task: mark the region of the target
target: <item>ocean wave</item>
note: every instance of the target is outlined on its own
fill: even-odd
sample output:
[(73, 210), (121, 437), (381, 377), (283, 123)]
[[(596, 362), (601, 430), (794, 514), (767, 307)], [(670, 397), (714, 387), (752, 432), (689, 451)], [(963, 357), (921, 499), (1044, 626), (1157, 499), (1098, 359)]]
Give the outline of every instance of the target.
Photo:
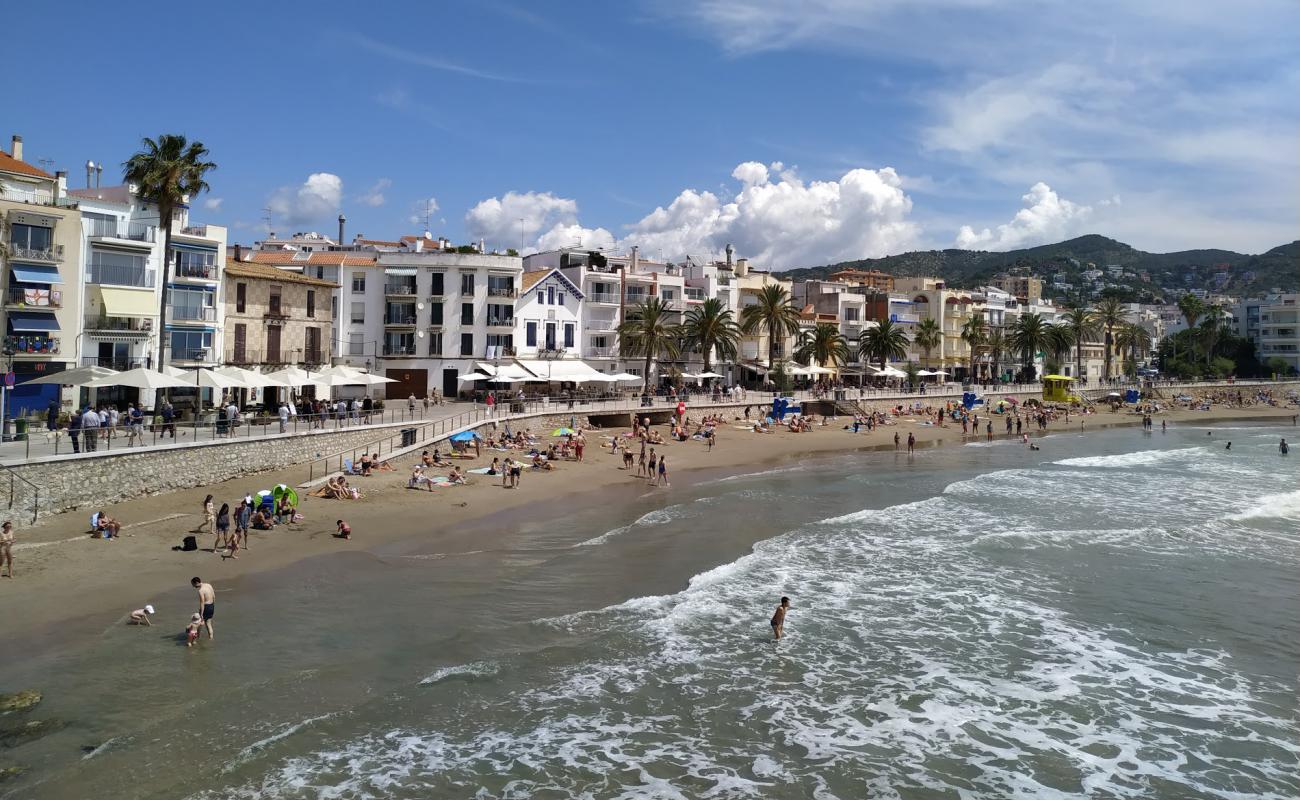
[(1237, 521), (1254, 520), (1273, 518), (1292, 520), (1300, 520), (1300, 490), (1266, 495), (1251, 501), (1249, 508), (1229, 516), (1229, 520)]
[(1197, 446), (1170, 450), (1145, 450), (1119, 454), (1073, 458), (1052, 462), (1056, 465), (1078, 467), (1127, 468), (1157, 465), (1173, 461), (1187, 460), (1193, 455), (1207, 452), (1204, 447)]
[(611, 529), (599, 535), (573, 545), (573, 547), (588, 547), (600, 545), (615, 537), (625, 534), (639, 527), (651, 527), (664, 525), (702, 514), (700, 506), (715, 503), (719, 497), (703, 497), (690, 502), (675, 504), (647, 512), (631, 523)]
[(468, 663), (441, 668), (420, 681), (420, 685), (433, 685), (451, 679), (473, 680), (492, 677), (498, 674), (500, 670), (500, 666), (497, 662), (488, 660)]

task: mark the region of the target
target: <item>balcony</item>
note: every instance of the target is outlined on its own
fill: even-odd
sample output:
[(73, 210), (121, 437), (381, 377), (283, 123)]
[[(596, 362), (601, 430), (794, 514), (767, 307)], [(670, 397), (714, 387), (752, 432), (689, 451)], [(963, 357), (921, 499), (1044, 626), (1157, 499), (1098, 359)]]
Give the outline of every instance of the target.
[(516, 291), (514, 287), (498, 287), (488, 286), (488, 297), (495, 297), (512, 298), (516, 297)]
[(155, 271), (118, 265), (99, 264), (92, 262), (89, 266), (89, 283), (132, 287), (151, 288), (155, 287)]
[(224, 362), (227, 364), (242, 365), (261, 364), (261, 352), (243, 347), (237, 344), (225, 352)]
[(417, 323), (416, 315), (399, 313), (391, 313), (385, 315), (384, 323), (386, 327), (415, 327)]
[(151, 244), (157, 241), (157, 227), (140, 223), (128, 223), (123, 225), (105, 220), (96, 220), (92, 225), (90, 236), (95, 239), (109, 239), (144, 244)]
[(193, 324), (216, 323), (216, 309), (212, 307), (195, 308), (191, 307), (178, 307), (168, 304), (166, 312), (165, 323), (170, 324), (174, 323), (185, 324)]
[(22, 261), (52, 263), (62, 263), (64, 259), (64, 245), (56, 245), (48, 249), (35, 249), (21, 246), (11, 243), (8, 248), (9, 259)]
[(182, 348), (176, 349), (168, 347), (166, 351), (169, 360), (174, 363), (178, 362), (183, 363), (210, 363), (212, 352), (211, 348)]
[(209, 238), (207, 229), (208, 225), (199, 225), (197, 226), (184, 226), (179, 232), (184, 235)]
[(52, 337), (36, 335), (11, 335), (4, 338), (4, 350), (13, 352), (14, 357), (40, 357), (56, 355), (60, 352), (61, 340), (57, 337)]
[(586, 296), (587, 301), (591, 303), (608, 304), (616, 305), (620, 302), (618, 293), (594, 292)]
[(417, 293), (417, 289), (414, 281), (406, 282), (385, 283), (384, 292), (386, 296), (407, 297), (414, 297)]
[(584, 357), (593, 358), (614, 358), (619, 356), (618, 347), (588, 347)]
[(86, 334), (103, 338), (132, 341), (143, 341), (149, 338), (154, 326), (154, 320), (146, 318), (136, 318), (101, 316), (88, 317), (83, 319), (83, 329)]
[(386, 357), (414, 357), (416, 354), (416, 346), (413, 344), (389, 344), (385, 343), (382, 350), (382, 355)]
[(6, 306), (47, 308), (62, 308), (62, 291), (57, 289), (12, 286), (6, 291), (5, 302)]
[(595, 331), (616, 331), (619, 323), (615, 320), (605, 320), (593, 319), (584, 323), (583, 329)]
[(148, 360), (135, 358), (122, 358), (83, 356), (80, 363), (81, 366), (97, 366), (120, 371), (138, 368), (151, 368), (151, 364)]
[(706, 298), (705, 290), (701, 288), (686, 287), (684, 291), (685, 293), (685, 299), (689, 302), (703, 302)]
[(179, 265), (173, 266), (172, 275), (174, 279), (192, 280), (217, 281), (217, 269), (215, 265), (198, 266), (192, 265)]
[(319, 348), (309, 348), (302, 351), (302, 363), (309, 364), (323, 364), (328, 360), (323, 350)]
[(489, 316), (487, 320), (487, 326), (497, 328), (513, 328), (515, 323), (514, 318), (512, 317), (493, 317)]

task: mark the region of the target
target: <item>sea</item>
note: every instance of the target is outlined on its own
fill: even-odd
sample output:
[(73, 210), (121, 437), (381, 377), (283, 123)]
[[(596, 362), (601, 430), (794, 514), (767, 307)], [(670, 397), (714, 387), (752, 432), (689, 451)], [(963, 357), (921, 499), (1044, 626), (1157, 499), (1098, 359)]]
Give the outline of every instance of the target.
[[(1010, 439), (901, 452), (860, 452), (758, 465), (744, 471), (680, 473), (669, 490), (635, 486), (575, 495), (490, 517), (447, 549), (420, 530), (399, 545), (315, 559), (218, 587), (217, 640), (188, 651), (170, 628), (89, 630), (83, 643), (24, 661), (2, 683), (43, 689), (42, 717), (61, 720), (63, 730), (0, 754), (0, 764), (23, 764), (28, 772), (0, 786), (0, 797), (47, 798), (812, 798), (983, 799), (1130, 798), (1295, 800), (1300, 794), (1297, 676), (1300, 672), (1300, 455), (1281, 456), (1277, 443), (1296, 429), (1229, 424), (1058, 433), (1034, 440), (1038, 451)], [(781, 596), (792, 599), (784, 639), (774, 643), (768, 622)], [(189, 591), (157, 601), (189, 610)]]

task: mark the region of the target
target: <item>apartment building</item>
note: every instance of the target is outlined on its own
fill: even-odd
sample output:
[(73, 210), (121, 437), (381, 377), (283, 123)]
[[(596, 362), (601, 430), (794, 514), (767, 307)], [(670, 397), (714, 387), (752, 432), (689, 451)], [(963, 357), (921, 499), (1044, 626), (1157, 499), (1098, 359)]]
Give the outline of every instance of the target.
[(170, 250), (168, 254), (170, 281), (166, 284), (167, 303), (164, 316), (165, 356), (167, 363), (180, 367), (203, 367), (220, 365), (223, 349), (223, 335), (224, 307), (220, 299), (226, 252), (227, 231), (223, 226), (190, 224), (188, 206), (177, 209), (173, 225)]
[(324, 307), (331, 322), (328, 338), (324, 345), (331, 360), (345, 356), (348, 345), (344, 334), (348, 327), (340, 323), (340, 314), (350, 314), (350, 272), (355, 269), (373, 269), (379, 252), (369, 247), (348, 247), (335, 250), (309, 250), (263, 249), (245, 250), (237, 245), (228, 253), (238, 259), (276, 268), (328, 283), (334, 286), (326, 295), (317, 298), (318, 304)]
[(82, 221), (74, 200), (66, 195), (66, 174), (50, 174), (24, 161), (23, 138), (14, 135), (9, 152), (0, 151), (0, 269), (4, 282), (3, 325), (5, 367), (15, 374), (16, 387), (7, 393), (4, 419), (44, 410), (52, 400), (69, 409), (75, 398), (71, 390), (65, 391), (59, 385), (31, 385), (24, 382), (74, 366), (82, 311), (82, 286), (79, 274), (82, 256)]
[(1017, 299), (1020, 303), (1028, 305), (1039, 303), (1042, 298), (1043, 280), (1037, 277), (1020, 275), (1001, 274), (991, 279), (990, 285), (1008, 293)]
[(794, 302), (806, 313), (811, 311), (828, 317), (817, 321), (834, 322), (855, 353), (859, 337), (868, 325), (867, 308), (870, 297), (888, 298), (888, 294), (863, 286), (857, 286), (838, 281), (811, 280), (794, 284)]
[(226, 333), (223, 354), (225, 363), (256, 371), (269, 372), (295, 365), (312, 371), (330, 364), (331, 319), (328, 301), (338, 287), (336, 283), (250, 261), (228, 260), (225, 269), (222, 300)]
[(831, 274), (830, 281), (845, 283), (887, 293), (895, 290), (895, 280), (893, 276), (878, 270), (844, 269)]
[(1274, 358), (1280, 358), (1293, 371), (1300, 370), (1300, 294), (1278, 294), (1269, 298), (1268, 303), (1259, 307), (1259, 336), (1257, 350), (1259, 359), (1265, 363)]

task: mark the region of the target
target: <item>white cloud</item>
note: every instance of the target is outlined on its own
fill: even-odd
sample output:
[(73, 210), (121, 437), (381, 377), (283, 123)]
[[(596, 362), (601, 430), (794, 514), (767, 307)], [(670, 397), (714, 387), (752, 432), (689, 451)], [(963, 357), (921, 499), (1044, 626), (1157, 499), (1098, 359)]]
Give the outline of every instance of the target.
[(204, 200), (203, 205), (204, 209), (210, 211), (219, 211), (222, 205), (224, 199), (217, 197), (209, 197)]
[[(1081, 233), (1081, 227), (1091, 218), (1093, 209), (1089, 206), (1082, 206), (1062, 198), (1045, 183), (1039, 181), (1022, 198), (1024, 206), (1009, 223), (997, 226), (996, 231), (985, 228), (978, 233), (969, 225), (961, 226), (956, 238), (956, 247), (963, 249), (1007, 250), (1059, 241)], [(1118, 205), (1118, 198), (1104, 201), (1105, 205)]]
[(724, 199), (710, 191), (684, 190), (666, 206), (661, 206), (626, 228), (626, 235), (619, 241), (608, 229), (584, 227), (578, 219), (576, 201), (547, 193), (512, 193), (482, 201), (465, 216), (470, 235), (487, 239), (490, 246), (511, 246), (526, 241), (525, 252), (567, 246), (625, 249), (637, 244), (647, 256), (675, 259), (721, 252), (728, 242), (759, 264), (780, 268), (888, 254), (915, 242), (918, 228), (906, 218), (912, 206), (894, 169), (852, 169), (837, 180), (804, 182), (794, 171), (779, 163), (744, 162), (731, 173), (741, 185), (734, 195)]
[(378, 207), (384, 205), (387, 200), (383, 192), (392, 186), (392, 181), (387, 178), (381, 178), (376, 181), (374, 185), (361, 195), (356, 198), (361, 204), (372, 207)]
[(426, 220), (432, 218), (432, 215), (440, 209), (439, 203), (435, 197), (428, 197), (428, 198), (416, 201), (411, 205), (411, 212), (407, 219), (409, 224), (417, 226), (423, 226)]
[(298, 187), (283, 187), (274, 194), (268, 203), (271, 211), (289, 225), (311, 224), (331, 217), (340, 210), (343, 192), (343, 182), (339, 176), (331, 173), (321, 172), (312, 174)]
[(517, 247), (523, 243), (535, 241), (544, 231), (554, 231), (557, 226), (571, 226), (577, 223), (578, 206), (575, 200), (559, 197), (549, 192), (510, 192), (501, 197), (493, 197), (482, 201), (469, 210), (465, 216), (466, 229), (472, 237), (485, 239), (490, 247)]

